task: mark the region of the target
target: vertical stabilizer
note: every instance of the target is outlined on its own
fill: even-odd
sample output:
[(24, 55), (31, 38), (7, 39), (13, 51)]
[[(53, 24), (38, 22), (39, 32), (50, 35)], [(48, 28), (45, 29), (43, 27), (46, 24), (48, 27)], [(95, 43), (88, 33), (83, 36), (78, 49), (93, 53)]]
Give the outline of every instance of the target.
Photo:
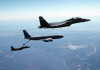
[(26, 32), (28, 31), (24, 30), (23, 29), (24, 37), (27, 38), (32, 37)]
[(40, 25), (42, 25), (39, 27), (46, 27), (50, 26), (46, 20), (41, 16), (39, 16)]
[(14, 50), (13, 46), (11, 46), (11, 50)]

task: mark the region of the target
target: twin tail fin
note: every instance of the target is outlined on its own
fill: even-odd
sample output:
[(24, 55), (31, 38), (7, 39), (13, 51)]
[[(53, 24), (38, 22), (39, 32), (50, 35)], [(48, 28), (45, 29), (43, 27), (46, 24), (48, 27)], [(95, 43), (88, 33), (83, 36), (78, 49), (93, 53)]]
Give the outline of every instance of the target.
[(41, 16), (39, 16), (40, 25), (42, 25), (38, 27), (40, 28), (46, 27), (50, 27), (50, 26), (46, 20)]

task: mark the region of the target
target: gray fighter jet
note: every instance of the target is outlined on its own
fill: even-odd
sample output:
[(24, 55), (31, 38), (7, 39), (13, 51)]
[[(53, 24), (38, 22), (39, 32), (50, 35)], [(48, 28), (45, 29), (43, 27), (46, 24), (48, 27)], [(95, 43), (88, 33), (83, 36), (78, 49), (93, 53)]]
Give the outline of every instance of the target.
[(40, 25), (39, 28), (56, 28), (69, 26), (72, 24), (83, 22), (90, 21), (90, 19), (86, 19), (78, 17), (69, 19), (70, 20), (66, 20), (61, 22), (52, 23), (48, 23), (42, 16), (39, 16)]
[[(58, 39), (64, 37), (63, 35), (52, 35), (44, 36), (40, 36), (40, 35), (35, 37), (31, 37), (27, 32), (26, 30), (23, 30), (24, 35), (24, 39), (29, 39), (29, 41), (32, 40), (41, 40), (45, 42), (53, 41), (53, 39)], [(25, 45), (25, 44), (24, 43), (24, 45)]]
[(31, 48), (29, 46), (25, 46), (18, 48), (14, 48), (12, 45), (11, 47), (11, 51), (16, 51), (21, 50), (27, 48)]

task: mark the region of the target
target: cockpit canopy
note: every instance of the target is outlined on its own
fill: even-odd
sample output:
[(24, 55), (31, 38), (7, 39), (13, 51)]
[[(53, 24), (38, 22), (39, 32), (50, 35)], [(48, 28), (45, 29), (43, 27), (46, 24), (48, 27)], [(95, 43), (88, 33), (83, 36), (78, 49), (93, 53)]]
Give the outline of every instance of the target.
[(78, 17), (74, 17), (76, 18), (72, 18), (66, 21), (75, 20), (80, 20), (82, 18)]

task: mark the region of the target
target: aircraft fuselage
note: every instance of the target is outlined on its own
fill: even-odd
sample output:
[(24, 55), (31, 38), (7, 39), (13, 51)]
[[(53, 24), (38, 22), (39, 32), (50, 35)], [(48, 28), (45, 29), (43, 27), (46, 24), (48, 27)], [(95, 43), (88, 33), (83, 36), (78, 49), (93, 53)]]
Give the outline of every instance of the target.
[(54, 39), (58, 39), (63, 37), (65, 36), (59, 35), (52, 35), (48, 36), (44, 36), (32, 37), (28, 38), (31, 40), (40, 40), (50, 38)]

